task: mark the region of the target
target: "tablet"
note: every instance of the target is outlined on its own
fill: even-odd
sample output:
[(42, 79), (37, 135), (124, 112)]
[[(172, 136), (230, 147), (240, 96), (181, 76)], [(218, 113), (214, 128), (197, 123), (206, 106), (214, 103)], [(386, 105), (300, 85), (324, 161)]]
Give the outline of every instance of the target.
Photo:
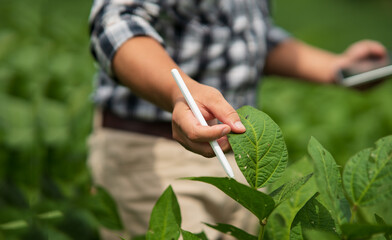
[(392, 62), (390, 56), (392, 55), (388, 55), (387, 59), (370, 59), (362, 60), (354, 64), (349, 67), (342, 69), (338, 72), (338, 83), (346, 87), (358, 87), (366, 85), (372, 84), (385, 79), (392, 75)]

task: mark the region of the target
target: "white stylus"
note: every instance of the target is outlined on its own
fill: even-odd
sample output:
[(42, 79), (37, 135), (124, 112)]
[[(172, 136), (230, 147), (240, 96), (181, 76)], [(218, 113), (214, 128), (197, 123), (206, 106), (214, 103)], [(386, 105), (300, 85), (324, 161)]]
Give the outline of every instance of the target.
[[(172, 68), (171, 73), (180, 89), (185, 99), (193, 113), (202, 126), (208, 126), (208, 125), (200, 111), (192, 96), (182, 78), (177, 69), (173, 69)], [(210, 144), (214, 152), (224, 169), (227, 174), (230, 178), (234, 178), (234, 174), (232, 169), (225, 156), (217, 141), (216, 142), (215, 140), (210, 142)]]

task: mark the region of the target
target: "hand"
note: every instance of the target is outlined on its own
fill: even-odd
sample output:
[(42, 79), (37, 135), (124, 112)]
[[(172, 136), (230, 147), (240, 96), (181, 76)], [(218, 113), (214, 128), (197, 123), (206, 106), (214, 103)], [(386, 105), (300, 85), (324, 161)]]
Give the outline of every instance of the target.
[[(387, 51), (383, 45), (378, 42), (369, 40), (364, 40), (357, 42), (348, 47), (344, 53), (338, 56), (335, 67), (335, 71), (337, 74), (339, 70), (347, 68), (351, 71), (366, 71), (378, 66), (379, 67), (383, 66), (389, 62)], [(379, 79), (373, 82), (356, 86), (350, 87), (359, 90), (366, 90), (375, 86), (379, 85), (384, 79)]]
[(245, 132), (245, 128), (242, 124), (238, 115), (234, 108), (227, 102), (218, 90), (208, 86), (200, 84), (192, 80), (186, 82), (187, 85), (204, 118), (205, 118), (208, 123), (217, 119), (223, 123), (210, 126), (202, 126), (195, 117), (180, 92), (176, 94), (172, 115), (172, 126), (173, 138), (176, 140), (187, 149), (191, 151), (207, 157), (211, 157), (215, 156), (213, 151), (208, 142), (216, 139), (224, 152), (231, 150), (231, 148), (226, 135), (231, 132), (240, 133)]
[(387, 51), (384, 46), (380, 43), (376, 41), (370, 40), (361, 40), (349, 46), (338, 58), (336, 62), (335, 67), (336, 71), (343, 68), (347, 67), (357, 62), (369, 59), (386, 60), (387, 56)]

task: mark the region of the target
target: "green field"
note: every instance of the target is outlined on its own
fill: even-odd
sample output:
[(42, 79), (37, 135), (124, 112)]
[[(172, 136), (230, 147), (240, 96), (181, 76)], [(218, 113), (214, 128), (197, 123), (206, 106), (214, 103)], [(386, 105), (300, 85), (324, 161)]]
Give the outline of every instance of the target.
[[(0, 240), (27, 239), (98, 239), (97, 230), (99, 223), (115, 227), (117, 222), (110, 222), (114, 218), (105, 198), (90, 196), (90, 177), (86, 167), (87, 147), (87, 137), (91, 130), (92, 103), (90, 98), (93, 84), (94, 64), (89, 52), (87, 20), (91, 1), (0, 0)], [(260, 87), (259, 106), (276, 121), (282, 130), (288, 146), (290, 161), (295, 161), (306, 155), (306, 147), (311, 135), (315, 136), (333, 155), (342, 166), (349, 156), (366, 147), (370, 147), (378, 139), (392, 133), (392, 79), (364, 93), (334, 86), (321, 86), (280, 78), (268, 77)], [(364, 38), (378, 40), (392, 50), (391, 11), (392, 1), (388, 0), (274, 0), (273, 11), (277, 23), (305, 42), (336, 52), (341, 52), (354, 41)]]
[[(306, 152), (305, 146), (309, 140), (310, 136), (314, 136), (322, 142), (326, 148), (330, 150), (341, 164), (349, 157), (361, 149), (371, 146), (373, 142), (382, 137), (392, 133), (392, 112), (390, 106), (392, 102), (392, 79), (373, 89), (363, 92), (331, 86), (322, 86), (306, 83), (300, 83), (280, 78), (270, 78), (265, 81), (260, 90), (260, 105), (281, 127), (288, 145), (292, 161), (302, 157)], [(339, 0), (302, 0), (298, 1), (280, 0), (275, 0), (273, 6), (276, 23), (289, 31), (296, 37), (310, 44), (338, 53), (342, 52), (349, 45), (356, 41), (363, 39), (371, 39), (379, 41), (392, 51), (392, 33), (390, 26), (392, 19), (390, 12), (392, 8), (392, 1), (386, 0), (365, 1)]]

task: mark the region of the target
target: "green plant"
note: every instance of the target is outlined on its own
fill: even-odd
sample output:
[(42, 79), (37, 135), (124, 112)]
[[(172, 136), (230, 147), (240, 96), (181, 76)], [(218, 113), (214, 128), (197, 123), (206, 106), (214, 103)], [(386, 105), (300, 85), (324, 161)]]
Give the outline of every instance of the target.
[(104, 210), (96, 199), (103, 195), (90, 196), (91, 180), (86, 166), (87, 150), (87, 136), (91, 133), (92, 105), (89, 96), (92, 90), (92, 82), (94, 71), (93, 60), (88, 50), (88, 36), (87, 19), (92, 1), (79, 1), (75, 0), (65, 1), (47, 1), (39, 0), (31, 2), (25, 0), (15, 1), (1, 1), (0, 18), (0, 199), (0, 239), (13, 240), (36, 239), (52, 239), (65, 240), (73, 239), (94, 240), (98, 239), (98, 226), (101, 214), (96, 216), (95, 212)]
[[(324, 239), (390, 239), (392, 232), (392, 225), (385, 224), (383, 212), (373, 207), (389, 206), (388, 200), (392, 194), (392, 136), (385, 137), (377, 141), (374, 148), (369, 148), (361, 151), (349, 159), (342, 174), (332, 155), (314, 138), (309, 139), (308, 152), (313, 162), (313, 167), (307, 157), (298, 161), (286, 168), (288, 157), (286, 146), (280, 128), (268, 115), (249, 106), (245, 106), (237, 111), (247, 130), (245, 134), (231, 134), (229, 138), (238, 165), (250, 186), (239, 183), (235, 179), (211, 177), (199, 177), (185, 178), (188, 180), (204, 182), (215, 186), (251, 212), (259, 219), (260, 226), (258, 237), (250, 234), (236, 227), (227, 224), (207, 225), (221, 232), (232, 235), (238, 239), (245, 240), (267, 239), (271, 240)], [(145, 239), (177, 239), (182, 235), (183, 239), (207, 239), (203, 233), (194, 234), (181, 229), (181, 215), (175, 194), (169, 186), (156, 203), (152, 213), (149, 229), (146, 235)], [(268, 189), (267, 193), (259, 191), (264, 187)]]

